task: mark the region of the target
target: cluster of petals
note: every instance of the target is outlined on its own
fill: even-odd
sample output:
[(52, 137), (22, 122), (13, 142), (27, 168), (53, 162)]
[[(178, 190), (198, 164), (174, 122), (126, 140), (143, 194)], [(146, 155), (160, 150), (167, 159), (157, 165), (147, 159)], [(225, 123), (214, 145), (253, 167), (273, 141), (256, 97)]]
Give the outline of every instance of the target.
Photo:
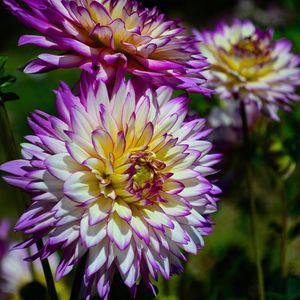
[(90, 72), (96, 71), (98, 76), (105, 80), (113, 78), (116, 64), (124, 64), (127, 71), (142, 78), (151, 85), (159, 86), (166, 85), (193, 92), (207, 94), (211, 93), (208, 89), (200, 86), (205, 80), (200, 72), (206, 67), (207, 63), (195, 45), (194, 39), (186, 33), (184, 28), (179, 25), (178, 21), (168, 20), (155, 8), (151, 9), (143, 8), (141, 4), (133, 0), (38, 0), (34, 1), (26, 0), (21, 5), (14, 0), (4, 0), (4, 2), (14, 15), (26, 25), (42, 33), (42, 36), (30, 35), (23, 35), (19, 41), (20, 45), (31, 44), (63, 52), (58, 55), (46, 53), (40, 55), (26, 66), (24, 71), (28, 73), (44, 72), (56, 68), (66, 68), (79, 67)]
[(17, 222), (16, 228), (32, 236), (16, 247), (28, 247), (40, 238), (44, 238), (45, 247), (31, 258), (45, 258), (61, 248), (62, 258), (56, 273), (57, 280), (69, 272), (85, 254), (87, 258), (84, 280), (89, 295), (96, 285), (100, 297), (107, 299), (114, 272), (119, 272), (125, 283), (134, 295), (137, 283), (140, 279), (154, 291), (151, 281), (161, 274), (167, 279), (174, 273), (182, 271), (181, 261), (185, 259), (184, 252), (195, 254), (203, 245), (203, 237), (211, 232), (212, 222), (209, 216), (216, 211), (216, 203), (219, 190), (207, 176), (215, 172), (213, 165), (220, 160), (220, 154), (209, 154), (212, 146), (205, 138), (212, 131), (207, 129), (203, 119), (187, 118), (187, 99), (185, 95), (172, 99), (172, 90), (168, 87), (161, 87), (155, 90), (148, 89), (141, 97), (137, 97), (132, 83), (123, 81), (110, 91), (102, 81), (91, 80), (86, 75), (81, 81), (79, 96), (75, 96), (63, 82), (56, 93), (57, 118), (39, 110), (32, 113), (28, 121), (35, 135), (26, 136), (28, 143), (21, 144), (23, 159), (7, 162), (1, 166), (1, 170), (11, 173), (3, 177), (9, 183), (32, 193), (32, 204)]
[(199, 44), (199, 48), (206, 57), (211, 65), (210, 69), (204, 73), (208, 80), (208, 85), (216, 91), (223, 100), (240, 100), (246, 103), (250, 101), (255, 103), (259, 110), (267, 114), (273, 119), (278, 120), (277, 112), (279, 108), (290, 110), (293, 101), (300, 99), (295, 93), (296, 87), (300, 85), (300, 69), (299, 67), (300, 57), (291, 53), (291, 44), (288, 40), (284, 39), (273, 41), (273, 31), (270, 29), (264, 32), (254, 25), (249, 21), (244, 21), (236, 20), (230, 25), (221, 22), (215, 31), (194, 32), (204, 42)]

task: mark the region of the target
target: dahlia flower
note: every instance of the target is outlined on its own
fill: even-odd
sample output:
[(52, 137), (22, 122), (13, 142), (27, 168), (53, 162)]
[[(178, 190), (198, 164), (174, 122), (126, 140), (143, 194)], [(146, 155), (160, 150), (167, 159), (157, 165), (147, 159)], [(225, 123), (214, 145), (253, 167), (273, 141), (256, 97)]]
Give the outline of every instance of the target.
[(154, 91), (149, 89), (138, 99), (131, 83), (123, 81), (115, 88), (108, 90), (104, 82), (82, 77), (79, 96), (75, 96), (63, 82), (57, 92), (57, 118), (39, 110), (31, 114), (28, 122), (35, 134), (25, 137), (29, 142), (22, 145), (22, 159), (3, 164), (0, 169), (12, 174), (3, 177), (8, 183), (24, 189), (33, 195), (32, 204), (16, 223), (16, 230), (21, 230), (32, 236), (18, 247), (27, 247), (43, 236), (45, 245), (43, 250), (32, 256), (43, 258), (60, 249), (64, 251), (56, 273), (57, 280), (65, 275), (77, 264), (81, 257), (87, 253), (87, 260), (84, 279), (88, 292), (96, 285), (100, 297), (107, 299), (114, 272), (119, 272), (125, 283), (134, 295), (137, 283), (141, 278), (149, 288), (154, 289), (150, 279), (156, 279), (160, 273), (167, 279), (173, 274), (182, 270), (181, 260), (185, 260), (184, 252), (195, 254), (203, 245), (203, 237), (211, 232), (212, 224), (209, 215), (216, 211), (218, 188), (206, 177), (214, 172), (213, 165), (221, 159), (219, 154), (209, 154), (212, 144), (204, 139), (210, 132), (205, 126), (205, 119), (186, 120), (188, 99), (184, 95), (170, 100), (173, 91), (168, 87), (161, 87)]
[(270, 29), (264, 32), (257, 28), (249, 21), (243, 21), (235, 20), (232, 25), (220, 24), (215, 31), (195, 32), (199, 39), (203, 40), (203, 43), (199, 43), (199, 48), (206, 57), (211, 65), (211, 69), (204, 73), (208, 80), (209, 86), (215, 90), (221, 99), (230, 100), (238, 100), (246, 102), (252, 101), (257, 105), (258, 109), (266, 113), (274, 119), (279, 120), (277, 113), (279, 107), (289, 111), (293, 102), (300, 99), (295, 93), (295, 89), (300, 83), (300, 69), (299, 67), (300, 57), (291, 53), (291, 44), (288, 40), (284, 39), (273, 41), (273, 31)]
[(28, 73), (44, 72), (52, 69), (78, 67), (91, 72), (96, 69), (98, 76), (107, 81), (114, 76), (115, 64), (125, 64), (127, 71), (144, 79), (152, 85), (167, 85), (192, 92), (208, 94), (208, 90), (199, 86), (205, 81), (200, 72), (207, 64), (196, 48), (192, 37), (186, 35), (184, 28), (179, 25), (177, 21), (166, 20), (165, 16), (159, 13), (157, 8), (150, 9), (144, 8), (138, 1), (128, 0), (91, 0), (87, 1), (81, 0), (72, 1), (54, 0), (40, 0), (34, 1), (24, 0), (24, 5), (20, 5), (14, 0), (4, 0), (4, 2), (14, 15), (26, 25), (41, 32), (42, 36), (30, 35), (25, 35), (20, 38), (19, 45), (34, 44), (45, 48), (62, 51), (62, 54), (55, 55), (46, 53), (40, 55), (26, 66), (24, 71)]

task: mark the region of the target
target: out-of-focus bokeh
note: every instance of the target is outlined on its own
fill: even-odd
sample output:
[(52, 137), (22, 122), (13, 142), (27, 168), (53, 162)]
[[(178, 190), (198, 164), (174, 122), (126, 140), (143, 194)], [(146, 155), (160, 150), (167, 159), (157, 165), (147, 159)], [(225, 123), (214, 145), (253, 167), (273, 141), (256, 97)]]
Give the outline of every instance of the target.
[[(252, 180), (257, 206), (257, 224), (259, 235), (259, 249), (261, 253), (267, 299), (295, 300), (300, 298), (300, 124), (300, 104), (296, 104), (291, 113), (280, 112), (281, 122), (259, 121), (252, 129), (250, 135), (255, 156), (254, 161), (255, 173)], [(250, 221), (250, 207), (244, 196), (244, 186), (242, 182), (246, 157), (240, 148), (241, 136), (236, 134), (234, 145), (226, 146), (226, 140), (233, 132), (216, 130), (215, 137), (219, 135), (217, 149), (224, 152), (224, 160), (220, 167), (220, 184), (224, 192), (219, 205), (219, 210), (213, 218), (216, 223), (213, 234), (206, 239), (206, 245), (197, 256), (190, 256), (186, 264), (186, 272), (182, 275), (173, 277), (169, 282), (159, 280), (159, 291), (158, 300), (235, 300), (258, 299), (257, 284)], [(180, 18), (187, 27), (206, 28), (213, 28), (221, 20), (229, 21), (237, 17), (243, 19), (248, 18), (263, 28), (274, 27), (276, 38), (286, 37), (293, 42), (293, 51), (300, 54), (300, 0), (185, 0), (159, 0), (143, 0), (146, 6), (157, 6), (171, 18)], [(30, 59), (41, 53), (41, 49), (29, 46), (17, 47), (19, 35), (35, 33), (21, 24), (7, 11), (0, 6), (0, 56), (9, 56), (6, 66), (6, 73), (16, 76), (17, 82), (9, 88), (20, 96), (20, 100), (6, 103), (17, 143), (23, 142), (23, 136), (30, 133), (26, 118), (29, 112), (35, 109), (39, 109), (55, 114), (54, 90), (58, 87), (59, 81), (63, 80), (72, 86), (79, 78), (79, 70), (70, 70), (54, 71), (46, 74), (32, 75), (23, 74), (19, 69)], [(19, 214), (15, 200), (17, 191), (0, 180), (0, 199), (1, 203), (0, 218), (8, 217), (14, 222)], [(281, 271), (282, 200), (285, 196), (288, 204), (288, 231), (286, 288)], [(198, 113), (203, 117), (207, 117), (218, 102), (215, 98), (207, 99), (198, 95), (192, 95), (191, 110)], [(0, 164), (8, 159), (1, 144), (0, 151)], [(275, 153), (271, 150), (274, 143), (281, 149)], [(11, 233), (13, 239), (19, 238)]]

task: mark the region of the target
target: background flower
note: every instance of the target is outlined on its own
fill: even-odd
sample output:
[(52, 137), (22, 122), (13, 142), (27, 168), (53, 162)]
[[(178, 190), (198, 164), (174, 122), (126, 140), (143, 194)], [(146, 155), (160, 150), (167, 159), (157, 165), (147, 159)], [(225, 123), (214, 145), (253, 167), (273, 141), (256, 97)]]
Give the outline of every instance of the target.
[(158, 8), (144, 9), (140, 3), (130, 0), (69, 1), (53, 1), (49, 0), (25, 1), (25, 8), (13, 0), (4, 0), (6, 5), (24, 24), (37, 30), (43, 34), (43, 36), (25, 35), (20, 38), (19, 45), (32, 44), (54, 50), (63, 51), (62, 55), (44, 54), (40, 55), (26, 66), (24, 71), (28, 73), (44, 72), (56, 68), (64, 68), (79, 67), (90, 72), (96, 71), (103, 80), (108, 80), (112, 78), (117, 64), (126, 64), (126, 68), (129, 72), (141, 77), (148, 82), (157, 86), (164, 85), (169, 85), (176, 88), (198, 93), (209, 94), (209, 90), (200, 86), (205, 81), (200, 72), (207, 64), (196, 48), (192, 37), (187, 35), (184, 28), (180, 26), (178, 21), (166, 20), (164, 15), (159, 13)]
[[(22, 300), (21, 293), (25, 291), (26, 288), (32, 292), (35, 292), (37, 296), (40, 290), (44, 290), (45, 296), (47, 293), (46, 284), (40, 260), (37, 260), (33, 262), (28, 262), (23, 260), (28, 256), (28, 251), (24, 249), (11, 250), (16, 241), (9, 243), (10, 252), (8, 250), (3, 259), (0, 270), (0, 295), (2, 300)], [(70, 291), (63, 279), (62, 280), (56, 283), (56, 288), (60, 300), (68, 300)], [(59, 261), (58, 253), (56, 253), (49, 257), (49, 262), (52, 272), (54, 273)], [(36, 246), (30, 247), (31, 251), (36, 252)], [(34, 272), (34, 278), (32, 272)]]
[(123, 82), (110, 92), (102, 81), (90, 81), (85, 75), (81, 81), (80, 96), (75, 96), (64, 83), (57, 91), (57, 118), (40, 111), (32, 113), (28, 121), (35, 134), (25, 137), (29, 142), (22, 145), (23, 159), (2, 164), (1, 169), (12, 174), (3, 177), (8, 183), (24, 189), (33, 194), (33, 203), (17, 222), (16, 229), (32, 235), (30, 239), (20, 244), (21, 248), (31, 245), (37, 239), (46, 236), (44, 250), (37, 256), (46, 257), (58, 249), (63, 249), (63, 256), (56, 273), (57, 279), (67, 274), (83, 255), (88, 251), (85, 281), (89, 291), (96, 284), (100, 297), (107, 298), (114, 271), (118, 271), (126, 284), (134, 295), (138, 279), (142, 278), (145, 284), (154, 291), (150, 278), (156, 279), (160, 272), (165, 279), (182, 270), (181, 260), (186, 260), (183, 251), (194, 254), (203, 246), (203, 237), (211, 232), (212, 222), (208, 216), (216, 210), (218, 188), (205, 177), (214, 173), (213, 165), (221, 159), (219, 154), (209, 154), (211, 143), (205, 140), (210, 131), (205, 128), (205, 119), (186, 120), (188, 99), (183, 95), (170, 100), (173, 91), (167, 87), (161, 87), (154, 92), (149, 88), (141, 98), (136, 98), (135, 91), (130, 82)]
[(277, 41), (273, 41), (273, 31), (270, 29), (264, 32), (254, 25), (249, 21), (243, 21), (235, 20), (231, 26), (221, 22), (215, 31), (194, 32), (204, 42), (199, 44), (199, 48), (207, 58), (212, 67), (205, 74), (208, 80), (208, 85), (216, 90), (221, 99), (248, 101), (254, 102), (260, 110), (270, 115), (273, 119), (278, 120), (277, 112), (279, 107), (289, 111), (294, 100), (299, 100), (299, 96), (295, 92), (296, 87), (300, 84), (300, 79), (299, 56), (295, 55), (291, 53), (291, 43), (285, 39), (281, 39)]
[[(35, 244), (28, 249), (24, 249), (12, 250), (12, 247), (17, 243), (9, 238), (10, 226), (10, 222), (7, 218), (0, 221), (1, 225), (1, 249), (0, 280), (0, 296), (1, 300), (22, 300), (21, 294), (25, 291), (26, 287), (31, 293), (35, 293), (34, 299), (37, 299), (38, 292), (45, 293), (44, 297), (47, 292), (45, 279), (40, 260), (38, 260), (31, 262), (24, 261), (29, 254), (37, 251)], [(69, 299), (68, 292), (68, 288), (62, 279), (56, 286), (60, 300)], [(59, 259), (57, 253), (49, 257), (49, 262), (53, 273), (58, 265)], [(31, 286), (30, 284), (36, 284)]]
[(10, 225), (10, 223), (8, 219), (2, 219), (0, 222), (0, 265), (2, 260), (2, 259), (4, 255), (7, 251), (7, 242)]
[[(243, 138), (242, 127), (242, 123), (240, 115), (240, 106), (239, 102), (231, 100), (221, 102), (221, 107), (214, 107), (210, 113), (208, 117), (208, 121), (210, 126), (214, 129), (212, 136), (213, 143), (217, 145), (220, 149), (224, 150), (229, 149), (235, 146), (240, 146), (242, 142)], [(248, 126), (249, 130), (254, 127), (260, 116), (260, 114), (256, 104), (254, 102), (250, 102), (245, 105), (245, 110), (246, 108)]]

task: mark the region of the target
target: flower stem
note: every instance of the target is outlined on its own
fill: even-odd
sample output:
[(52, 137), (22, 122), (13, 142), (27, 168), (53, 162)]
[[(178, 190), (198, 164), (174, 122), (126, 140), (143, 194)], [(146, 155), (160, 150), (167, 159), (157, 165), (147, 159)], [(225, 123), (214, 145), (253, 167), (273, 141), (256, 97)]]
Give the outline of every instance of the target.
[[(0, 139), (4, 149), (7, 160), (13, 160), (19, 158), (19, 153), (12, 129), (10, 123), (8, 114), (4, 103), (0, 100)], [(48, 260), (42, 260), (42, 265), (44, 274), (46, 281), (49, 294), (51, 300), (58, 300), (54, 283), (51, 271), (49, 265)], [(22, 211), (21, 207), (25, 207), (25, 208), (29, 206), (29, 202), (27, 198), (23, 192), (17, 190), (17, 197), (18, 199), (17, 204), (19, 212)], [(38, 249), (40, 249), (44, 246), (40, 239), (36, 244)], [(33, 279), (35, 277), (34, 272), (32, 272)]]
[(82, 285), (85, 268), (87, 259), (88, 252), (86, 252), (82, 258), (80, 260), (77, 266), (77, 267), (74, 280), (73, 283), (70, 298), (70, 300), (82, 299), (80, 293)]
[(0, 119), (1, 137), (2, 145), (5, 146), (3, 149), (5, 152), (6, 157), (10, 160), (14, 159), (19, 156), (19, 155), (13, 133), (11, 128), (7, 111), (5, 105), (1, 100), (0, 103)]
[[(58, 297), (56, 291), (55, 285), (52, 274), (51, 269), (49, 263), (47, 259), (42, 259), (41, 262), (43, 269), (45, 277), (48, 290), (49, 294), (51, 300), (58, 300)], [(38, 250), (40, 250), (43, 248), (43, 244), (42, 240), (38, 240), (36, 243)]]
[[(258, 284), (259, 300), (265, 300), (264, 280), (260, 254), (256, 221), (257, 219), (256, 204), (255, 199), (253, 193), (253, 189), (251, 179), (251, 168), (247, 163), (246, 172), (246, 184), (247, 194), (249, 198), (250, 203), (251, 217), (251, 226), (254, 249), (256, 269)], [(245, 104), (242, 100), (240, 103), (240, 114), (242, 122), (243, 140), (244, 150), (247, 155), (246, 156), (247, 160), (250, 161), (252, 157), (249, 157), (249, 142), (248, 125)]]
[[(5, 105), (6, 104), (1, 101), (0, 102), (0, 137), (1, 143), (3, 146), (2, 150), (3, 149), (5, 153), (5, 157), (9, 160), (13, 160), (19, 157), (19, 152), (17, 146), (10, 123), (7, 111)], [(16, 190), (17, 196), (18, 202), (17, 200), (18, 211), (20, 212), (22, 211), (21, 207), (25, 206), (26, 208), (29, 204), (25, 196), (20, 190)]]
[(281, 203), (281, 242), (280, 246), (281, 252), (281, 269), (282, 283), (283, 293), (286, 294), (287, 290), (287, 275), (288, 271), (287, 264), (287, 252), (288, 230), (288, 206), (284, 183), (282, 179), (280, 179), (281, 185), (281, 191), (280, 195)]

